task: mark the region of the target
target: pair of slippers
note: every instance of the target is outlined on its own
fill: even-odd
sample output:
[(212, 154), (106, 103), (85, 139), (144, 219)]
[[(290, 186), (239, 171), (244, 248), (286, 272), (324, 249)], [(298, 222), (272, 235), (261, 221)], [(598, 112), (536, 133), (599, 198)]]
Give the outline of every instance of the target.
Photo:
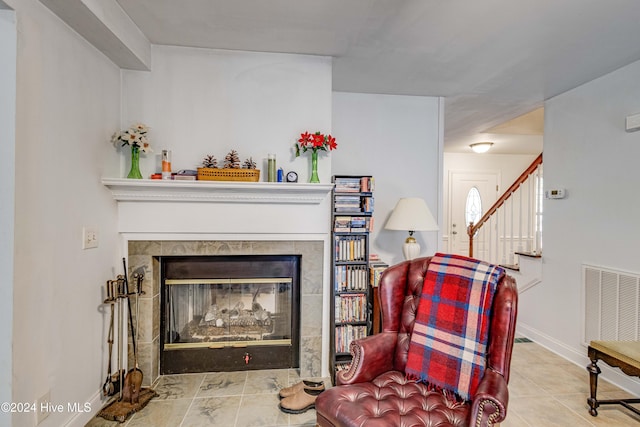
[(279, 407), (283, 412), (293, 414), (298, 414), (306, 412), (307, 410), (315, 408), (315, 401), (318, 395), (326, 389), (323, 381), (317, 382), (306, 380), (304, 380), (291, 386), (280, 390), (279, 395), (281, 400)]

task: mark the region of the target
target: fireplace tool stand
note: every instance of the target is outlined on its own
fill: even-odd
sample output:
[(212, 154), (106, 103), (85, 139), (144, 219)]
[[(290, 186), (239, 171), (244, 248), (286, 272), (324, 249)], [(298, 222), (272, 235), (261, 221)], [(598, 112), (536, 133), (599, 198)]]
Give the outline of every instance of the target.
[[(106, 285), (106, 298), (103, 303), (110, 305), (110, 322), (108, 338), (108, 345), (109, 349), (107, 378), (103, 387), (103, 396), (112, 398), (106, 406), (102, 408), (97, 415), (108, 420), (123, 422), (131, 415), (145, 407), (150, 400), (158, 394), (153, 389), (141, 387), (143, 374), (138, 365), (137, 351), (135, 339), (138, 331), (139, 296), (143, 293), (141, 286), (144, 276), (138, 273), (133, 275), (135, 286), (134, 290), (130, 291), (128, 286), (126, 262), (123, 257), (123, 263), (125, 275), (118, 275), (115, 280), (107, 280)], [(122, 352), (125, 347), (123, 342), (126, 335), (125, 321), (130, 325), (134, 363), (133, 367), (127, 372), (122, 366)], [(112, 355), (114, 336), (114, 320), (117, 305), (117, 372), (112, 374)], [(134, 330), (131, 298), (136, 295), (136, 326)], [(127, 305), (128, 320), (125, 316), (124, 308), (125, 300)]]

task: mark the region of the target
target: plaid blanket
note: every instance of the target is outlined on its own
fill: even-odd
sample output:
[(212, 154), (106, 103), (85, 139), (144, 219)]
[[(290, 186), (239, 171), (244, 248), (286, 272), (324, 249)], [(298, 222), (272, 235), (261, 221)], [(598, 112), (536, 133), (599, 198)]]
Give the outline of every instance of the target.
[(473, 396), (484, 373), (489, 325), (489, 317), (493, 298), (498, 281), (505, 271), (501, 268), (478, 260), (456, 255), (446, 255), (437, 253), (432, 259), (428, 267), (419, 304), (415, 323), (410, 342), (406, 373), (409, 378), (423, 381), (434, 387), (454, 392), (464, 400), (468, 400)]

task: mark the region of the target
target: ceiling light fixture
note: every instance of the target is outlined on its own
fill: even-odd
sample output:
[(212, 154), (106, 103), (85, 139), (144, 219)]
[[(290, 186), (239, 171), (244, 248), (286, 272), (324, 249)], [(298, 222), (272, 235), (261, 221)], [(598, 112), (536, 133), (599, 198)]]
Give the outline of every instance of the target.
[(491, 142), (478, 142), (480, 143), (475, 143), (470, 145), (471, 149), (476, 153), (484, 153), (486, 152), (492, 147), (493, 143)]

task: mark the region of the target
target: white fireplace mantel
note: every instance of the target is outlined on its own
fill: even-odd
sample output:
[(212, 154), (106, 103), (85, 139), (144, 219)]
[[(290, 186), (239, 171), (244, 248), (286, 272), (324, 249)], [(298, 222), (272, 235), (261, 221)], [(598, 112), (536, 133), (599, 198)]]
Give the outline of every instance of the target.
[[(322, 253), (309, 249), (306, 256), (318, 264), (317, 269), (303, 280), (312, 285), (317, 292), (303, 295), (306, 300), (302, 307), (322, 307), (314, 321), (309, 321), (309, 315), (305, 315), (315, 332), (319, 323), (323, 326), (317, 336), (318, 340), (308, 339), (315, 334), (305, 335), (304, 345), (301, 349), (301, 354), (321, 355), (320, 373), (309, 358), (301, 357), (301, 371), (307, 376), (325, 376), (328, 371), (328, 353), (329, 331), (328, 327), (331, 244), (331, 194), (333, 184), (208, 181), (165, 181), (159, 180), (103, 178), (102, 183), (112, 194), (117, 206), (117, 229), (123, 240), (123, 252), (127, 253), (130, 241), (172, 241), (179, 244), (188, 241), (243, 241), (241, 245), (231, 246), (242, 252), (250, 248), (249, 253), (294, 253), (309, 242), (322, 242)], [(303, 276), (308, 267), (310, 261), (304, 261)], [(185, 248), (181, 247), (177, 253), (185, 253)], [(216, 248), (215, 244), (204, 247)], [(260, 244), (268, 240), (268, 245)], [(288, 245), (292, 242), (301, 243)]]
[(296, 204), (320, 204), (332, 190), (334, 184), (324, 184), (253, 182), (214, 181), (191, 181), (103, 178), (101, 183), (110, 189), (116, 201), (141, 202), (159, 201), (166, 202), (200, 202), (243, 203)]

